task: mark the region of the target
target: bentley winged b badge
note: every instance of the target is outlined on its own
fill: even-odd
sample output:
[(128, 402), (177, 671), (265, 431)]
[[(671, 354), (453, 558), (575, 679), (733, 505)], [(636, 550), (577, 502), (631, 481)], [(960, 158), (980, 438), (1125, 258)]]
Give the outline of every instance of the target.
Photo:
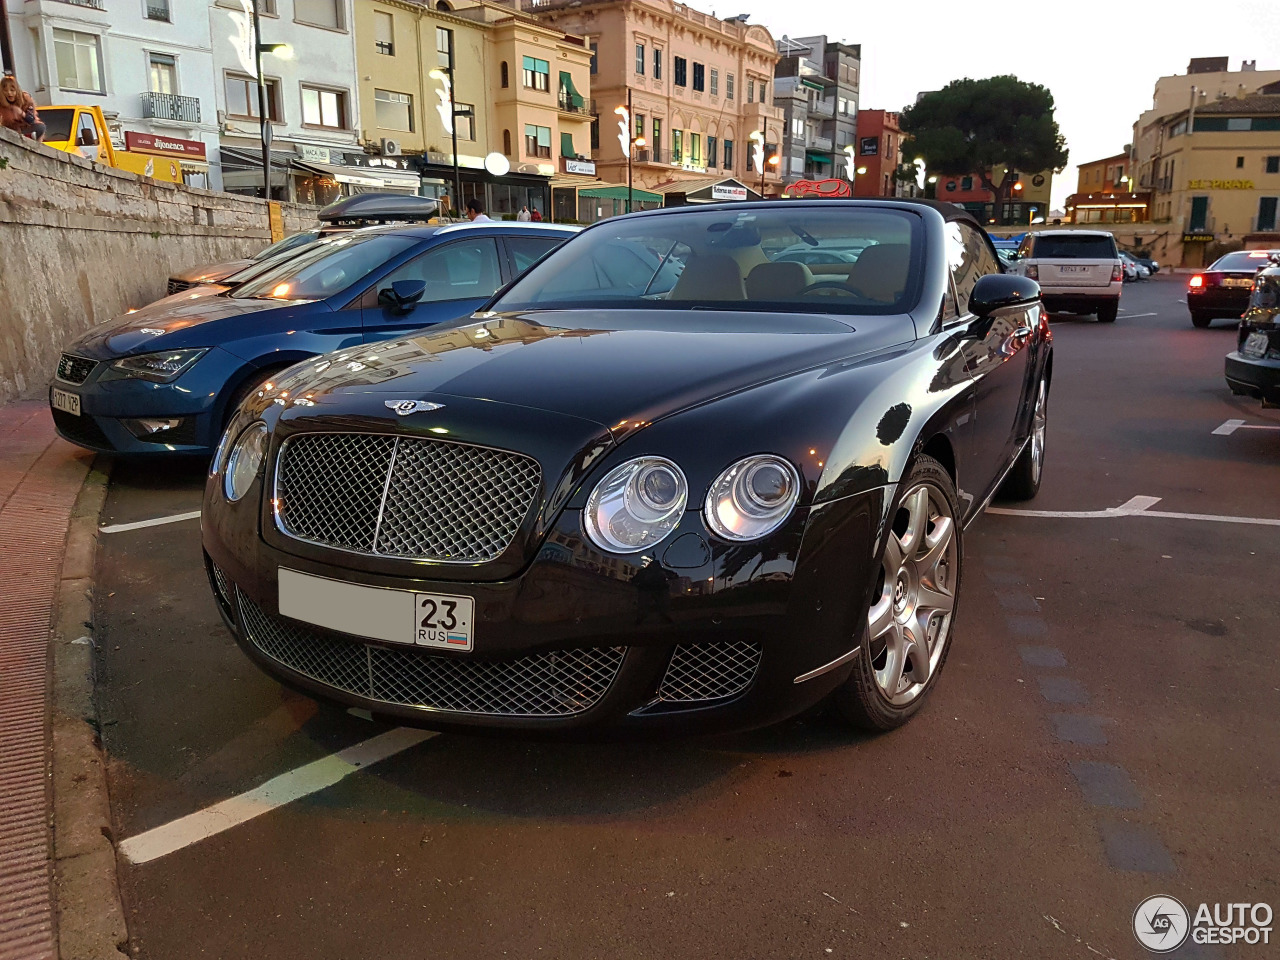
[(419, 400), (401, 400), (397, 401), (390, 400), (384, 401), (384, 405), (394, 411), (400, 416), (406, 416), (418, 412), (428, 412), (442, 408), (444, 404)]

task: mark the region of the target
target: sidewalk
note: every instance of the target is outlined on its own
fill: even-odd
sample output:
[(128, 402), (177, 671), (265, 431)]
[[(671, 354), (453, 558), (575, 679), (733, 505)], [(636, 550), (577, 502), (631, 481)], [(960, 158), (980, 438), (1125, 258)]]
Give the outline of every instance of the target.
[(55, 921), (52, 893), (53, 867), (51, 728), (49, 694), (51, 683), (50, 640), (70, 517), (93, 456), (56, 438), (47, 406), (42, 400), (0, 406), (0, 960), (28, 960), (57, 957)]

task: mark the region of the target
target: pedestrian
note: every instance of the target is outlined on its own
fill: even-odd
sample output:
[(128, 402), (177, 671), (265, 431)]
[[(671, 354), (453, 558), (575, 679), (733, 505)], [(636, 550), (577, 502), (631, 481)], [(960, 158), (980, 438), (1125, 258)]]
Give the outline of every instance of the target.
[(20, 88), (15, 78), (11, 75), (6, 75), (0, 82), (0, 124), (21, 134), (26, 137), (41, 141), (45, 132), (45, 124), (40, 121), (37, 109), (31, 96)]
[(543, 217), (538, 209), (539, 208), (534, 207), (531, 213), (531, 220), (535, 222), (543, 222)]
[(476, 198), (471, 198), (466, 203), (466, 218), (472, 222), (493, 222), (485, 213), (483, 202)]
[(531, 220), (531, 216), (527, 205), (522, 205), (521, 210), (517, 213), (516, 220), (520, 222), (527, 222)]

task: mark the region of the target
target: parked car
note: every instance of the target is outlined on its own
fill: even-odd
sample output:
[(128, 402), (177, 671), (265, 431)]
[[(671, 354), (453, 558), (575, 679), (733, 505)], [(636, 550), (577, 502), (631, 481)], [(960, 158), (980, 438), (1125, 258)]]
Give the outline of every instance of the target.
[(1047, 230), (1025, 235), (1013, 271), (1040, 284), (1044, 304), (1051, 312), (1065, 311), (1096, 314), (1098, 321), (1110, 323), (1116, 320), (1123, 285), (1124, 269), (1114, 237), (1110, 232), (1087, 230)]
[(1193, 325), (1200, 328), (1208, 328), (1214, 318), (1239, 319), (1249, 305), (1253, 281), (1258, 270), (1269, 266), (1273, 255), (1280, 254), (1280, 250), (1243, 250), (1224, 254), (1205, 271), (1193, 275), (1188, 282), (1186, 300)]
[(65, 439), (94, 450), (129, 453), (211, 453), (230, 414), (242, 398), (297, 361), (336, 349), (355, 348), (468, 313), (526, 267), (577, 230), (555, 224), (502, 223), (437, 227), (372, 227), (320, 240), (231, 289), (212, 296), (191, 291), (165, 299), (91, 330), (64, 350), (50, 394), (56, 428)]
[(1135, 254), (1129, 254), (1133, 259), (1142, 266), (1146, 267), (1150, 274), (1153, 275), (1158, 274), (1160, 265), (1158, 261), (1150, 258), (1139, 256)]
[(1120, 251), (1119, 255), (1124, 269), (1124, 282), (1131, 282), (1150, 278), (1151, 271), (1132, 256), (1126, 252)]
[(1264, 406), (1280, 406), (1280, 254), (1273, 254), (1267, 265), (1255, 275), (1248, 304), (1239, 326), (1237, 350), (1227, 355), (1225, 362), (1225, 373), (1228, 385), (1234, 394), (1250, 396), (1260, 400)]
[(323, 208), (317, 216), (323, 226), (290, 235), (264, 249), (254, 256), (190, 269), (170, 276), (167, 285), (167, 295), (179, 293), (199, 285), (222, 284), (231, 275), (283, 253), (299, 249), (319, 239), (361, 227), (391, 223), (426, 222), (438, 215), (438, 201), (434, 199), (390, 193), (364, 193), (341, 199)]
[[(1039, 490), (1045, 451), (1052, 340), (1035, 282), (1003, 273), (982, 227), (960, 207), (923, 201), (824, 200), (661, 209), (595, 223), (466, 320), (297, 365), (246, 401), (224, 435), (206, 486), (201, 525), (211, 587), (227, 625), (250, 659), (286, 685), (402, 723), (567, 733), (601, 728), (682, 732), (764, 726), (831, 696), (854, 724), (884, 730), (907, 722), (935, 686), (949, 649), (964, 565), (963, 531), (997, 492), (1028, 499)], [(795, 233), (816, 251), (862, 241), (866, 250), (839, 276), (771, 257)], [(638, 251), (619, 271), (619, 248)]]

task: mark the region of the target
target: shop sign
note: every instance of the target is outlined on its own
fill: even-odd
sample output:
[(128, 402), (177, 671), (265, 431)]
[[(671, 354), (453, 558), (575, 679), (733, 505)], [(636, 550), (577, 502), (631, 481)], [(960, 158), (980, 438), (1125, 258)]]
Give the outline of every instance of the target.
[(1215, 235), (1211, 233), (1185, 233), (1182, 237), (1182, 243), (1205, 242), (1211, 242), (1215, 240)]
[(714, 184), (711, 189), (711, 198), (714, 200), (725, 200), (744, 201), (748, 199), (748, 192), (745, 187), (735, 186), (724, 184)]
[(298, 149), (301, 159), (308, 162), (327, 163), (331, 162), (331, 152), (329, 148), (325, 148), (303, 144), (299, 144)]
[(596, 171), (596, 165), (594, 161), (586, 161), (566, 158), (564, 161), (565, 172), (570, 174), (591, 175), (595, 175)]
[(1256, 188), (1253, 180), (1201, 179), (1193, 179), (1188, 181), (1187, 189), (1192, 190), (1251, 190)]
[(125, 131), (125, 148), (131, 152), (150, 153), (171, 156), (180, 156), (204, 161), (206, 157), (206, 146), (203, 142), (130, 131)]

